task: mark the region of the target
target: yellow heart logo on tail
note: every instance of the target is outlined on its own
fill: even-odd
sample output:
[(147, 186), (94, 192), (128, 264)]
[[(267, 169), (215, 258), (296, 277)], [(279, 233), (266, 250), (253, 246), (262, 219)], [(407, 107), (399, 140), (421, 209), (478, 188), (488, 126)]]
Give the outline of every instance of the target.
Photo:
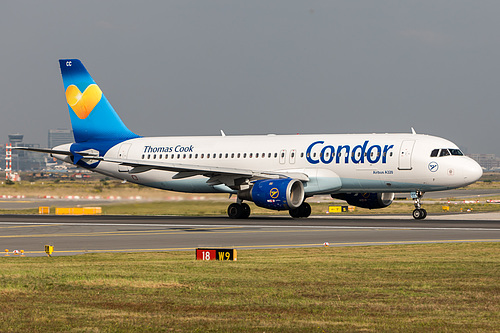
[(92, 84), (87, 87), (83, 93), (80, 92), (79, 88), (74, 85), (69, 85), (66, 90), (66, 96), (67, 102), (75, 113), (81, 120), (87, 118), (94, 108), (100, 101), (102, 96), (102, 92), (96, 84)]

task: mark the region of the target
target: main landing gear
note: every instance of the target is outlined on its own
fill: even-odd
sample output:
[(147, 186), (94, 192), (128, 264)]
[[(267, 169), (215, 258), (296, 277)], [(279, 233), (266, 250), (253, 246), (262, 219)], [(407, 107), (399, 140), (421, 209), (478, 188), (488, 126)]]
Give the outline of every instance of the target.
[(230, 204), (227, 211), (228, 213), (229, 218), (236, 219), (245, 219), (249, 217), (251, 212), (249, 205), (245, 203), (243, 203), (237, 202), (239, 203), (234, 203)]
[(311, 212), (311, 207), (307, 202), (303, 202), (300, 206), (295, 209), (288, 210), (291, 217), (296, 218), (306, 218), (310, 216)]
[(412, 192), (411, 195), (414, 200), (414, 204), (415, 208), (412, 214), (414, 218), (418, 220), (423, 219), (425, 219), (427, 215), (427, 211), (425, 209), (421, 208), (421, 197), (422, 199), (424, 193), (420, 191), (415, 191), (417, 192)]
[[(230, 204), (227, 211), (229, 218), (234, 219), (245, 219), (249, 217), (251, 212), (249, 205), (245, 203), (239, 202)], [(290, 216), (294, 218), (306, 218), (310, 216), (311, 212), (311, 207), (307, 202), (303, 202), (300, 206), (295, 209), (289, 210)]]

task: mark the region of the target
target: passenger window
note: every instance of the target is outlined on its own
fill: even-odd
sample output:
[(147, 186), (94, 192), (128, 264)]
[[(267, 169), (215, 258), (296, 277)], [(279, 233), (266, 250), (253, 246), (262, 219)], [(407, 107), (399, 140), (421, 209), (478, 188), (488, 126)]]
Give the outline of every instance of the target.
[(278, 153), (275, 153), (274, 156), (274, 158), (277, 158), (278, 157)]
[(145, 156), (145, 155), (143, 153), (142, 158), (143, 160)]
[(238, 153), (237, 156), (237, 158), (240, 158), (241, 157), (241, 153)]
[(243, 155), (243, 158), (246, 158), (247, 154), (245, 152)]
[(439, 152), (439, 149), (436, 149), (432, 150), (430, 157), (437, 157)]

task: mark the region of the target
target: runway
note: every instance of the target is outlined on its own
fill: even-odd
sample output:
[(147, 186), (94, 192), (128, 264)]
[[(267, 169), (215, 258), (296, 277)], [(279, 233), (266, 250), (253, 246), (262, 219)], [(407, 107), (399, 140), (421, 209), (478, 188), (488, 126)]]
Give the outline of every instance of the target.
[(44, 256), (44, 245), (54, 245), (54, 256), (104, 252), (126, 252), (192, 250), (198, 247), (222, 247), (242, 249), (302, 247), (318, 247), (329, 241), (330, 246), (350, 246), (404, 244), (418, 244), (438, 242), (500, 242), (500, 213), (473, 214), (432, 216), (423, 221), (417, 221), (408, 216), (353, 216), (348, 218), (340, 217), (311, 217), (307, 219), (293, 219), (286, 217), (254, 217), (247, 220), (231, 220), (225, 217), (134, 216), (56, 216), (20, 215), (0, 216), (0, 250), (24, 250), (27, 256)]

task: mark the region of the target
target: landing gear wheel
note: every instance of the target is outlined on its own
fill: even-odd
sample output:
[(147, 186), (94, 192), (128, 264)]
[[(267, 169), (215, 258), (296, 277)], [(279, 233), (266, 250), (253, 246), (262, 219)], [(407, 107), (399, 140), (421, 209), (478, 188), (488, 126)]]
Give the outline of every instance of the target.
[(414, 218), (418, 220), (423, 219), (427, 216), (427, 213), (425, 209), (415, 209), (412, 214)]
[(241, 205), (243, 209), (242, 216), (240, 218), (246, 219), (247, 218), (250, 216), (251, 210), (249, 205), (245, 203), (242, 203)]
[(307, 202), (303, 202), (299, 207), (299, 209), (301, 213), (301, 217), (305, 218), (309, 217), (312, 211), (311, 207)]
[(289, 213), (292, 218), (298, 218), (300, 217), (299, 212), (299, 208), (297, 208), (289, 210)]
[(296, 218), (306, 218), (310, 216), (311, 212), (311, 207), (308, 203), (304, 202), (301, 205), (295, 209), (288, 210), (291, 217)]
[(241, 204), (233, 203), (231, 204), (230, 204), (227, 211), (229, 218), (234, 219), (240, 219), (243, 213), (243, 208)]
[(231, 204), (230, 204), (227, 211), (229, 218), (234, 219), (244, 219), (249, 217), (250, 215), (250, 208), (248, 204), (244, 203), (241, 204), (237, 203), (233, 203)]
[(417, 192), (412, 192), (412, 198), (414, 199), (414, 203), (415, 209), (412, 214), (414, 218), (418, 220), (423, 219), (425, 219), (427, 215), (427, 211), (426, 210), (421, 208), (421, 200), (423, 196), (424, 193), (420, 191), (415, 191)]

